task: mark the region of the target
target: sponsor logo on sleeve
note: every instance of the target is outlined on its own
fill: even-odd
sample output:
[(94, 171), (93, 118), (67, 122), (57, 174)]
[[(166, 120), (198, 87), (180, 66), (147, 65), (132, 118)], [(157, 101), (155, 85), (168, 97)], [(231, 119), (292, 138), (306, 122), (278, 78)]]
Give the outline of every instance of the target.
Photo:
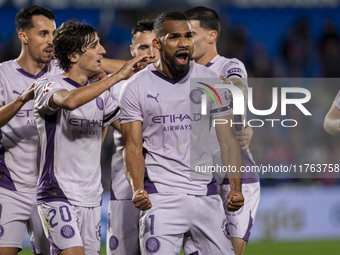
[(43, 94), (48, 93), (50, 89), (50, 87), (52, 83), (47, 83), (49, 84), (44, 85), (43, 90)]
[(242, 71), (242, 69), (238, 68), (232, 68), (227, 71), (228, 74), (237, 73), (241, 73)]

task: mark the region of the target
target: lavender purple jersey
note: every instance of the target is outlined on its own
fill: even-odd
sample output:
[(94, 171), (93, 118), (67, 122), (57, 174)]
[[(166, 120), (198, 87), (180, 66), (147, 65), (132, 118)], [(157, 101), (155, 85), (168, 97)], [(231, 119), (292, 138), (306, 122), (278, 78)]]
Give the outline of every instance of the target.
[[(0, 147), (0, 187), (15, 191), (20, 191), (34, 193), (36, 192), (36, 188), (38, 176), (39, 156), (40, 148), (37, 130), (33, 112), (34, 105), (34, 101), (32, 100), (25, 104), (9, 122), (1, 128), (0, 137), (1, 142)], [(48, 74), (57, 74), (62, 72), (56, 65), (56, 61), (52, 61), (43, 68), (37, 75), (33, 75), (23, 70), (19, 65), (16, 60), (11, 60), (0, 64), (0, 105), (3, 106), (14, 100), (25, 91), (29, 86), (33, 84), (36, 79)]]
[(54, 109), (49, 106), (49, 100), (52, 95), (59, 90), (65, 89), (69, 91), (79, 88), (81, 85), (63, 75), (54, 75), (39, 79), (35, 87), (35, 101), (34, 112), (40, 137), (41, 149), (40, 177), (38, 185), (37, 197), (39, 203), (58, 201), (68, 202), (74, 205), (88, 207), (99, 206), (101, 202), (102, 187), (101, 180), (100, 155), (102, 131), (103, 126), (112, 122), (119, 117), (117, 115), (112, 119), (112, 114), (117, 110), (118, 104), (110, 95), (107, 90), (95, 99), (72, 111), (58, 108)]
[[(145, 153), (145, 181), (144, 188), (149, 193), (182, 193), (196, 195), (204, 195), (217, 194), (217, 187), (210, 173), (203, 178), (192, 178), (193, 168), (193, 156), (200, 160), (194, 163), (201, 165), (207, 165), (212, 164), (212, 159), (210, 149), (206, 142), (209, 131), (211, 120), (209, 115), (201, 116), (201, 107), (199, 103), (201, 99), (199, 91), (196, 87), (201, 85), (190, 78), (202, 78), (205, 82), (207, 78), (215, 81), (219, 77), (207, 68), (191, 61), (189, 70), (178, 77), (171, 79), (164, 76), (151, 65), (130, 78), (124, 85), (120, 96), (121, 110), (121, 124), (140, 120), (143, 124), (143, 146)], [(226, 116), (232, 113), (228, 104), (229, 100), (228, 95), (222, 97), (223, 105), (214, 105), (213, 101), (208, 97), (208, 111), (216, 110), (212, 117)], [(194, 82), (194, 88), (190, 87)]]
[[(215, 72), (219, 75), (224, 75), (227, 79), (234, 78), (241, 78), (248, 89), (247, 76), (247, 72), (243, 63), (237, 59), (234, 58), (230, 59), (218, 55), (212, 59), (206, 66), (207, 67)], [(245, 150), (241, 149), (241, 153), (244, 166), (254, 166), (255, 164), (251, 153), (249, 149)], [(244, 183), (249, 183), (258, 182), (259, 178), (257, 173), (244, 173), (242, 181)], [(212, 132), (213, 142), (216, 146), (213, 149), (213, 153), (219, 153), (219, 149), (217, 143), (216, 135)], [(246, 116), (240, 115), (234, 115), (235, 122), (239, 123), (243, 122)], [(235, 131), (240, 131), (244, 129), (243, 124), (235, 124)], [(224, 179), (224, 183), (227, 184), (229, 183), (228, 179)], [(219, 156), (214, 156), (214, 159), (219, 159)], [(221, 164), (220, 160), (216, 163)]]
[[(115, 151), (112, 157), (111, 166), (111, 200), (122, 199), (132, 199), (132, 192), (129, 184), (125, 176), (124, 169), (123, 155), (122, 154), (124, 146), (122, 135), (118, 130), (114, 130), (113, 135), (115, 147)], [(114, 100), (119, 100), (120, 91), (122, 87), (126, 80), (124, 80), (114, 85), (110, 90), (111, 94)]]
[(334, 101), (334, 105), (340, 110), (340, 91), (339, 91)]

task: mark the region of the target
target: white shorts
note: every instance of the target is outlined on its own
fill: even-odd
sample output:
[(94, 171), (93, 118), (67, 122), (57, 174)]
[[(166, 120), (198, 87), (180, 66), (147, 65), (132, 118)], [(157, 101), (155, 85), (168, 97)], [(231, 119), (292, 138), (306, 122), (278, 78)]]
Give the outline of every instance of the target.
[(139, 226), (140, 210), (136, 208), (131, 200), (112, 200), (109, 202), (108, 219), (107, 238), (106, 247), (107, 255), (140, 255), (139, 240), (139, 232), (138, 234)]
[(163, 194), (156, 193), (149, 195), (152, 204), (152, 208), (146, 211), (141, 211), (140, 228), (140, 245), (142, 254), (157, 254), (176, 255), (180, 254), (181, 248), (189, 236), (193, 247), (199, 254), (204, 254), (225, 255), (234, 254), (232, 247), (231, 241), (227, 239), (226, 224), (226, 220), (221, 199), (219, 195), (203, 196), (195, 196), (184, 194), (173, 194), (169, 193)]
[(33, 252), (35, 254), (43, 253), (44, 254), (49, 254), (49, 243), (44, 233), (43, 228), (38, 213), (36, 202), (36, 193), (26, 193), (5, 189), (0, 187), (0, 247), (12, 247), (22, 249), (22, 244), (26, 227), (30, 236)]
[(65, 249), (78, 246), (84, 247), (85, 253), (91, 255), (100, 254), (100, 241), (101, 221), (100, 223), (101, 215), (101, 207), (84, 207), (76, 206), (63, 202), (49, 202), (39, 205), (38, 204), (38, 209), (40, 217), (43, 223), (45, 233), (51, 244), (54, 254), (58, 254)]
[[(260, 197), (260, 182), (254, 183), (249, 183), (242, 184), (242, 193), (244, 197), (244, 205), (242, 208), (235, 212), (226, 211), (226, 214), (228, 222), (228, 231), (231, 237), (240, 238), (248, 242), (252, 227), (254, 223)], [(225, 209), (226, 205), (227, 196), (230, 191), (230, 185), (222, 185), (220, 192), (223, 202)]]

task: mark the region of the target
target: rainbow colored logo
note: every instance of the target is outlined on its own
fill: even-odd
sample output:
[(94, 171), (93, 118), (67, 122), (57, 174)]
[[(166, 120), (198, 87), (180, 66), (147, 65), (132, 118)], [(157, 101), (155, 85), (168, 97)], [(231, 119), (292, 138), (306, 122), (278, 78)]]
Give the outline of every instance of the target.
[[(198, 83), (205, 86), (211, 90), (217, 97), (222, 107), (222, 102), (220, 97), (215, 89), (211, 86), (205, 83), (201, 82), (196, 82)], [(217, 103), (214, 96), (213, 95), (210, 91), (204, 88), (198, 87), (197, 88), (207, 93), (213, 100), (215, 104), (216, 106), (217, 104)]]

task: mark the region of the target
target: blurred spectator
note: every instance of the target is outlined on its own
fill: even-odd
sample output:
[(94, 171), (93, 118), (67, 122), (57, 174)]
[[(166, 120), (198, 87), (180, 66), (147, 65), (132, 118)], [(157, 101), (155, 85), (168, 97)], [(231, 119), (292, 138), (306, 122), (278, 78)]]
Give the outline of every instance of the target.
[(290, 29), (283, 42), (282, 53), (282, 59), (286, 67), (286, 77), (308, 77), (312, 76), (310, 70), (311, 62), (313, 51), (313, 42), (310, 36), (310, 28), (308, 19), (302, 18)]
[(319, 47), (320, 53), (320, 61), (322, 72), (323, 77), (340, 77), (340, 73), (339, 69), (340, 65), (340, 40), (338, 32), (334, 23), (330, 20), (325, 20), (322, 33)]

